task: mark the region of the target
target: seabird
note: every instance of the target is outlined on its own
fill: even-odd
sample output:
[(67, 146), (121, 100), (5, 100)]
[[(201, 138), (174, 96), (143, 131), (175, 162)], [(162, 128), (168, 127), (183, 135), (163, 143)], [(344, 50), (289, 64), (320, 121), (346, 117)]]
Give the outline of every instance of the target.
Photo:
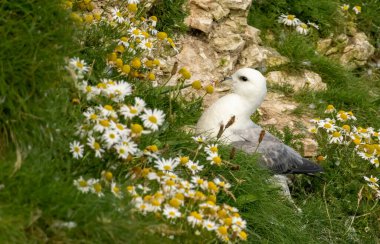
[(321, 166), (303, 157), (293, 149), (283, 143), (276, 137), (265, 131), (251, 120), (251, 116), (262, 103), (267, 93), (266, 83), (266, 79), (259, 71), (249, 68), (241, 68), (231, 76), (233, 92), (222, 97), (204, 111), (197, 124), (197, 133), (203, 134), (213, 138), (220, 138), (229, 144), (248, 153), (253, 153), (257, 152), (261, 154), (260, 162), (271, 170), (276, 174), (310, 174), (324, 171)]

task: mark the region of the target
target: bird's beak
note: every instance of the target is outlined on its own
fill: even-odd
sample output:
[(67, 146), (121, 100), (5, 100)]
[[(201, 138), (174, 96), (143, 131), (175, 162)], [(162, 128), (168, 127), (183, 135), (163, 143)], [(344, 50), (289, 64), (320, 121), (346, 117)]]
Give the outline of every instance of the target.
[(226, 77), (221, 81), (219, 82), (222, 83), (227, 81), (232, 80), (232, 77)]

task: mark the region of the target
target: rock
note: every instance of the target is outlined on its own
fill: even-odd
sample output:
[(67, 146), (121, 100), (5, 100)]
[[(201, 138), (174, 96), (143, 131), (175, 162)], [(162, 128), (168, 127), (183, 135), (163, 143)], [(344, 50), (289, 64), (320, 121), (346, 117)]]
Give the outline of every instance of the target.
[(347, 45), (349, 40), (348, 36), (345, 34), (340, 34), (340, 35), (336, 37), (336, 42), (340, 43), (344, 43), (342, 44)]
[(224, 38), (220, 37), (215, 38), (211, 40), (213, 46), (216, 50), (221, 52), (226, 51), (228, 51), (238, 53), (244, 48), (245, 42), (239, 34), (233, 34), (231, 35), (226, 35)]
[(326, 51), (325, 54), (326, 56), (330, 56), (330, 55), (338, 53), (339, 51), (338, 47), (332, 47)]
[(199, 8), (194, 8), (195, 7), (190, 7), (191, 15), (187, 16), (185, 19), (185, 24), (191, 28), (199, 30), (205, 33), (209, 33), (211, 30), (213, 21), (213, 17), (212, 14), (207, 11), (203, 10)]
[(361, 33), (357, 33), (349, 40), (349, 44), (344, 48), (343, 53), (339, 60), (342, 64), (348, 67), (353, 69), (358, 67), (364, 65), (370, 57), (374, 54), (375, 48), (369, 43), (368, 38), (363, 32), (359, 32)]
[(240, 10), (247, 10), (251, 4), (251, 1), (253, 0), (220, 0), (221, 5), (222, 5), (226, 8)]
[(222, 7), (220, 4), (213, 2), (215, 3), (210, 4), (210, 12), (212, 15), (214, 19), (214, 20), (218, 21), (227, 16), (230, 12), (230, 10)]
[(315, 90), (325, 90), (326, 88), (326, 84), (322, 82), (322, 79), (318, 74), (308, 70), (303, 70), (300, 74), (294, 75), (289, 75), (287, 72), (283, 71), (274, 71), (270, 72), (266, 75), (267, 81), (268, 83), (272, 83), (282, 85), (287, 84), (291, 85), (294, 89), (296, 91), (306, 87)]
[(328, 50), (332, 43), (332, 38), (325, 38), (327, 39), (322, 39), (317, 42), (317, 51), (322, 54), (325, 54), (327, 50)]
[(276, 50), (271, 48), (265, 47), (255, 44), (251, 44), (242, 51), (241, 56), (239, 59), (239, 65), (241, 66), (252, 67), (271, 67), (287, 63), (288, 59), (287, 58), (280, 55)]
[(353, 69), (366, 64), (368, 59), (374, 54), (375, 48), (369, 43), (368, 38), (363, 32), (358, 32), (354, 31), (356, 32), (352, 32), (352, 37), (345, 34), (341, 34), (334, 38), (328, 38), (318, 41), (317, 46), (317, 51), (320, 53), (330, 57), (331, 58), (338, 60), (341, 64), (350, 69)]
[(259, 112), (261, 116), (260, 125), (267, 126), (273, 126), (277, 129), (281, 130), (288, 126), (292, 130), (298, 133), (305, 133), (310, 126), (311, 128), (310, 119), (306, 114), (302, 115), (296, 115), (292, 112), (300, 105), (284, 95), (272, 92), (268, 92), (266, 97), (259, 109)]
[(261, 44), (262, 42), (261, 38), (260, 37), (261, 31), (258, 29), (252, 26), (247, 26), (244, 32), (243, 38), (247, 41), (247, 44)]
[(318, 155), (318, 143), (314, 140), (310, 138), (304, 138), (302, 141), (303, 145), (304, 153), (303, 151), (303, 156), (306, 157), (314, 157)]

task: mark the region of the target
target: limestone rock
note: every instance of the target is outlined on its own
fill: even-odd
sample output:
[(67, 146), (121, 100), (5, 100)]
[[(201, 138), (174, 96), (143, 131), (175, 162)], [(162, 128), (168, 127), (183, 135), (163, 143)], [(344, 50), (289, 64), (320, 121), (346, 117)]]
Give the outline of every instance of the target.
[(304, 152), (303, 155), (305, 157), (313, 157), (317, 156), (318, 152), (318, 143), (314, 140), (310, 138), (305, 138), (302, 140)]
[(283, 71), (275, 71), (269, 72), (266, 76), (268, 84), (269, 83), (279, 84), (280, 85), (287, 84), (292, 85), (296, 92), (297, 91), (305, 87), (307, 87), (314, 90), (325, 90), (326, 88), (326, 84), (322, 82), (322, 79), (318, 74), (308, 70), (303, 70), (300, 74), (294, 75), (289, 75), (287, 72)]
[(261, 44), (262, 42), (261, 38), (260, 37), (261, 31), (258, 29), (252, 26), (247, 26), (244, 32), (243, 38), (246, 39), (248, 45), (249, 44)]
[(215, 48), (216, 50), (221, 52), (226, 51), (234, 52), (238, 53), (239, 52), (244, 48), (245, 42), (239, 34), (231, 34), (233, 35), (228, 35), (225, 37), (219, 37), (212, 39), (212, 44)]
[(282, 56), (274, 49), (268, 47), (264, 47), (256, 44), (251, 44), (242, 51), (241, 56), (239, 60), (239, 64), (242, 66), (251, 67), (271, 67), (283, 64), (288, 62), (287, 58)]
[(251, 0), (220, 0), (220, 3), (227, 8), (232, 9), (243, 10), (247, 10), (249, 7), (251, 3)]
[(345, 34), (341, 34), (334, 38), (328, 38), (318, 41), (317, 46), (317, 51), (320, 53), (330, 57), (339, 61), (341, 64), (350, 69), (353, 69), (366, 64), (368, 59), (374, 54), (375, 48), (369, 43), (368, 38), (363, 32), (352, 32), (352, 37)]
[(325, 54), (331, 45), (332, 43), (332, 38), (327, 38), (325, 39), (320, 39), (317, 43), (317, 51), (322, 54)]
[(199, 30), (203, 32), (207, 33), (211, 31), (213, 21), (213, 17), (211, 13), (205, 10), (191, 6), (190, 9), (191, 14), (185, 18), (185, 24), (191, 28)]
[(363, 32), (359, 32), (361, 33), (356, 33), (350, 40), (348, 45), (344, 48), (343, 53), (339, 60), (343, 65), (347, 65), (350, 68), (355, 68), (359, 66), (364, 65), (369, 58), (374, 54), (375, 48), (369, 43), (368, 38)]

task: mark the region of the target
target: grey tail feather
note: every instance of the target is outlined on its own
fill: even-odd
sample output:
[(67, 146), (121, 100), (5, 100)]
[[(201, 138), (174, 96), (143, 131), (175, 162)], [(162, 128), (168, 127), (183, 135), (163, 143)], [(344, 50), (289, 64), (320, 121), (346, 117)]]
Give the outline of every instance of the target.
[(288, 173), (293, 174), (309, 174), (320, 173), (324, 171), (322, 167), (319, 165), (305, 158), (302, 158), (302, 160), (303, 164), (298, 166), (297, 168), (291, 169), (290, 169)]

